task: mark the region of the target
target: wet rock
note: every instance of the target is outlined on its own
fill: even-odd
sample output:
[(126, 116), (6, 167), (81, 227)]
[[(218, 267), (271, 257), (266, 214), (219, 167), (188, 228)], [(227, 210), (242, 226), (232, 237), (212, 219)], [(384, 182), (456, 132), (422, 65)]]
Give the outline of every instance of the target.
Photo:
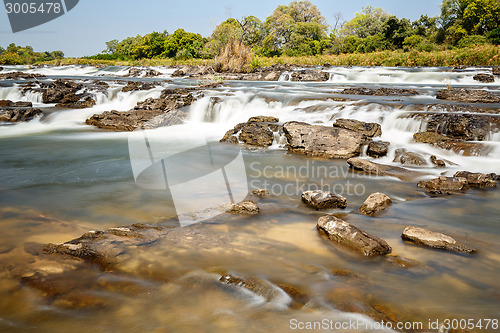
[(220, 142), (223, 142), (236, 144), (240, 142), (248, 145), (262, 147), (267, 147), (272, 145), (274, 140), (274, 133), (277, 132), (282, 133), (282, 126), (277, 124), (280, 120), (274, 117), (258, 116), (249, 119), (247, 123), (241, 123), (237, 125), (232, 129), (227, 132)]
[(494, 188), (497, 186), (496, 182), (499, 177), (495, 174), (472, 173), (465, 171), (459, 171), (454, 174), (454, 178), (465, 178), (469, 186), (473, 187), (488, 188)]
[(243, 202), (237, 204), (233, 204), (229, 210), (226, 212), (230, 213), (237, 214), (256, 215), (260, 213), (260, 210), (256, 203), (252, 201), (241, 201)]
[(270, 195), (270, 192), (268, 190), (264, 189), (256, 189), (251, 192), (252, 194), (258, 197), (265, 197)]
[(8, 100), (0, 100), (0, 107), (20, 107), (18, 108), (28, 107), (28, 108), (33, 106), (32, 103), (33, 102), (27, 102), (19, 101), (15, 102)]
[(4, 68), (0, 66), (0, 71), (3, 71)]
[(422, 181), (418, 182), (417, 187), (427, 189), (433, 191), (463, 191), (469, 188), (468, 182), (466, 178), (459, 178), (451, 177), (441, 176), (432, 180)]
[(362, 147), (366, 144), (367, 140), (366, 136), (360, 133), (349, 130), (343, 128), (315, 125), (299, 122), (288, 122), (283, 125), (283, 129), (288, 142), (287, 148), (291, 152), (315, 156), (330, 158), (348, 158), (357, 156), (361, 153)]
[(96, 103), (94, 99), (91, 96), (83, 94), (76, 94), (70, 93), (66, 95), (65, 95), (63, 99), (59, 102), (61, 103), (56, 104), (56, 107), (75, 109), (89, 108), (93, 107)]
[(381, 141), (373, 141), (369, 143), (367, 151), (367, 155), (374, 158), (377, 158), (385, 156), (389, 153), (388, 152), (390, 144), (389, 142)]
[(388, 255), (386, 258), (387, 262), (398, 267), (405, 269), (419, 268), (423, 266), (422, 263), (416, 260), (406, 258), (394, 255)]
[(337, 119), (333, 126), (334, 127), (342, 128), (357, 132), (365, 135), (368, 137), (377, 137), (382, 135), (381, 127), (380, 124), (374, 123), (368, 123), (352, 119)]
[(306, 191), (302, 193), (301, 198), (304, 203), (313, 208), (317, 210), (323, 209), (338, 208), (342, 208), (342, 209), (347, 207), (347, 199), (342, 196), (329, 192), (318, 190), (312, 191)]
[(457, 66), (456, 66), (452, 69), (455, 70), (459, 70), (459, 71), (467, 69), (467, 66), (465, 65), (459, 65)]
[(495, 94), (485, 90), (473, 90), (461, 88), (459, 89), (454, 88), (450, 89), (445, 89), (438, 91), (436, 97), (439, 99), (455, 101), (467, 103), (500, 103), (500, 98)]
[(437, 249), (441, 249), (461, 253), (472, 253), (476, 252), (476, 250), (461, 244), (451, 237), (447, 235), (431, 231), (421, 228), (409, 226), (405, 228), (401, 236), (403, 240), (419, 245), (425, 246)]
[(392, 200), (385, 194), (376, 192), (370, 195), (365, 201), (361, 207), (360, 212), (364, 214), (369, 216), (373, 216), (384, 210), (392, 204)]
[(22, 72), (9, 72), (11, 73), (0, 74), (0, 79), (6, 80), (9, 79), (15, 80), (20, 79), (28, 79), (45, 77), (45, 75), (39, 74), (28, 73)]
[(416, 142), (426, 143), (431, 144), (435, 144), (444, 141), (451, 140), (451, 138), (449, 138), (441, 134), (440, 134), (433, 132), (418, 132), (413, 135), (413, 139), (414, 138)]
[(431, 155), (430, 158), (431, 163), (436, 166), (439, 167), (445, 167), (446, 165), (446, 163), (442, 160), (437, 158), (435, 155)]
[(492, 74), (495, 75), (500, 75), (500, 66), (495, 66), (497, 67), (492, 67)]
[(317, 225), (319, 232), (324, 234), (333, 242), (348, 247), (361, 253), (366, 256), (381, 255), (387, 254), (392, 251), (391, 247), (383, 240), (377, 237), (371, 235), (344, 221), (333, 216), (326, 216), (319, 218)]
[(386, 165), (381, 164), (372, 162), (359, 158), (351, 158), (347, 160), (347, 162), (351, 168), (368, 174), (380, 176), (390, 176), (398, 178), (404, 180), (409, 180), (416, 177), (424, 175), (418, 172), (408, 170), (404, 168)]
[(156, 83), (150, 83), (129, 81), (127, 85), (122, 88), (122, 92), (138, 91), (143, 90), (150, 90), (156, 87)]
[(446, 150), (451, 150), (458, 154), (461, 154), (465, 156), (478, 156), (487, 155), (492, 149), (491, 147), (484, 145), (480, 143), (472, 142), (466, 142), (452, 139), (444, 135), (432, 132), (420, 132), (414, 134), (413, 137), (416, 142), (428, 143), (439, 147)]
[(500, 129), (500, 118), (488, 115), (466, 114), (442, 114), (433, 114), (426, 118), (427, 122), (427, 132), (435, 132), (443, 134), (452, 139), (456, 139), (470, 141), (481, 141), (486, 140), (491, 131), (496, 131)]
[(161, 75), (161, 73), (155, 70), (142, 68), (130, 68), (127, 76), (130, 77), (154, 77), (160, 75)]
[(490, 74), (477, 74), (473, 76), (473, 78), (476, 82), (477, 81), (484, 83), (491, 83), (495, 81), (494, 76)]
[(0, 121), (7, 122), (23, 122), (31, 120), (36, 117), (40, 116), (44, 113), (40, 109), (36, 108), (29, 108), (27, 109), (18, 109), (6, 110), (0, 111)]
[(396, 163), (400, 163), (406, 165), (419, 166), (423, 166), (427, 165), (427, 161), (426, 160), (422, 155), (414, 152), (409, 152), (405, 149), (404, 148), (400, 148), (395, 151), (395, 157), (393, 161), (394, 162)]
[(180, 66), (172, 75), (172, 77), (191, 76), (195, 76), (193, 77), (210, 74), (214, 74), (216, 72), (215, 71), (212, 66), (206, 65), (192, 65), (194, 66), (187, 65), (183, 65), (185, 66)]
[(329, 78), (329, 74), (320, 70), (299, 70), (301, 71), (296, 71), (292, 73), (291, 72), (290, 79), (291, 81), (312, 82), (316, 82), (327, 81)]
[[(176, 89), (172, 90), (164, 90), (158, 99), (149, 98), (142, 102), (140, 102), (131, 110), (122, 112), (116, 111), (107, 111), (100, 114), (96, 114), (86, 120), (86, 124), (98, 127), (102, 129), (114, 131), (133, 131), (138, 128), (153, 128), (153, 125), (161, 126), (165, 121), (164, 115), (170, 112), (190, 105), (196, 99), (193, 89)], [(159, 116), (162, 118), (157, 121), (154, 119)], [(180, 116), (178, 113), (174, 116)]]
[(47, 86), (41, 88), (45, 88), (42, 95), (43, 99), (43, 103), (61, 103), (63, 99), (64, 99), (66, 95), (73, 94), (73, 96), (77, 96), (76, 93), (82, 89), (83, 85), (69, 80), (59, 79)]
[(361, 88), (348, 88), (343, 90), (340, 94), (359, 95), (384, 96), (409, 96), (418, 95), (419, 93), (418, 91), (411, 89), (404, 89), (384, 88), (380, 88), (376, 89), (359, 87)]

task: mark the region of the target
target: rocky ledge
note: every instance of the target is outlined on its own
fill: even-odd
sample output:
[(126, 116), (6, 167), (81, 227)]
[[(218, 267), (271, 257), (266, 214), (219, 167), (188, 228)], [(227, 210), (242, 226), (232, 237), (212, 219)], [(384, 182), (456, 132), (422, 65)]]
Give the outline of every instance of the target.
[(460, 89), (453, 88), (451, 89), (444, 89), (439, 91), (436, 95), (438, 99), (454, 101), (466, 103), (500, 103), (500, 97), (494, 93), (484, 90), (472, 90), (460, 88)]

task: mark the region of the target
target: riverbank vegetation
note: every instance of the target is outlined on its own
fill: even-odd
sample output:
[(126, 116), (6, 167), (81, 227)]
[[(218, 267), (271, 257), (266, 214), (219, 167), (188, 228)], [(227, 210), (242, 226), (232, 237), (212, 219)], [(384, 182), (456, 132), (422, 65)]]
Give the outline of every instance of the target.
[[(308, 1), (296, 1), (277, 7), (272, 14), (263, 21), (253, 15), (239, 19), (230, 18), (218, 25), (209, 37), (179, 29), (170, 34), (166, 31), (109, 41), (102, 53), (80, 59), (65, 59), (61, 63), (93, 64), (97, 63), (116, 64), (170, 65), (175, 64), (212, 64), (221, 71), (248, 71), (255, 67), (279, 63), (292, 63), (308, 65), (322, 65), (327, 62), (333, 65), (438, 66), (469, 65), (499, 65), (500, 23), (500, 2), (496, 0), (443, 0), (440, 15), (435, 17), (422, 16), (414, 21), (392, 15), (381, 8), (365, 7), (350, 20), (344, 21), (340, 13), (334, 14), (334, 21), (329, 24), (316, 6)], [(16, 52), (9, 48), (0, 55), (0, 63), (10, 63)], [(49, 60), (56, 64), (60, 59), (20, 58), (25, 64)]]

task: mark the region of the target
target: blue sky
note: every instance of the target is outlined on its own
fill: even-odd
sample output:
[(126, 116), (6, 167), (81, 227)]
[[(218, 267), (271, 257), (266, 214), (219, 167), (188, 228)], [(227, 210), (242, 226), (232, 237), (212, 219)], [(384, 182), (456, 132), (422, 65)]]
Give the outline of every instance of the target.
[[(190, 0), (173, 1), (151, 0), (137, 1), (111, 0), (81, 0), (76, 7), (65, 15), (43, 25), (26, 31), (13, 34), (11, 30), (5, 10), (0, 9), (0, 46), (4, 47), (13, 42), (19, 45), (32, 45), (36, 51), (61, 50), (68, 56), (80, 56), (96, 54), (105, 48), (105, 42), (114, 39), (122, 39), (129, 36), (142, 35), (154, 31), (165, 31), (172, 32), (178, 28), (208, 36), (217, 24), (231, 16), (238, 18), (253, 15), (263, 20), (279, 5), (287, 4), (291, 1), (255, 0), (251, 1), (211, 0), (198, 1)], [(332, 25), (334, 14), (340, 12), (346, 20), (350, 19), (366, 5), (380, 7), (401, 18), (417, 19), (422, 13), (431, 16), (439, 15), (441, 0), (406, 1), (402, 0), (343, 0), (312, 0), (327, 20)]]

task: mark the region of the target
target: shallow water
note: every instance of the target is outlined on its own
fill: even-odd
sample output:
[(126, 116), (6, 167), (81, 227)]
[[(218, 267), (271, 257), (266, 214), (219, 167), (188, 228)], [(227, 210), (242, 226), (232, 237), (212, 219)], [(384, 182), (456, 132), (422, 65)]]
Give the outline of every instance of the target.
[[(176, 229), (162, 241), (125, 250), (115, 271), (108, 272), (89, 266), (62, 275), (62, 284), (70, 290), (61, 295), (42, 292), (21, 282), (22, 278), (38, 270), (57, 273), (61, 268), (32, 249), (37, 244), (69, 241), (90, 230), (100, 230), (141, 222), (163, 225), (175, 218), (172, 196), (168, 191), (142, 189), (136, 185), (130, 162), (127, 133), (107, 133), (85, 125), (85, 119), (94, 114), (109, 110), (127, 110), (148, 97), (158, 97), (164, 87), (191, 86), (194, 82), (182, 79), (167, 82), (173, 69), (157, 69), (165, 74), (155, 80), (162, 84), (153, 90), (128, 93), (119, 92), (126, 68), (61, 67), (28, 70), (49, 75), (48, 81), (58, 77), (118, 80), (106, 92), (95, 92), (97, 105), (90, 109), (76, 110), (50, 109), (50, 114), (27, 123), (0, 125), (0, 329), (7, 331), (153, 331), (157, 332), (290, 331), (290, 321), (353, 320), (374, 323), (368, 316), (352, 313), (353, 309), (343, 303), (376, 304), (392, 309), (402, 318), (424, 321), (447, 318), (498, 318), (500, 294), (497, 283), (500, 271), (499, 214), (500, 191), (496, 190), (470, 190), (462, 194), (432, 199), (416, 187), (416, 181), (403, 181), (389, 177), (370, 177), (350, 171), (345, 160), (328, 160), (287, 154), (279, 137), (269, 150), (243, 150), (250, 189), (267, 187), (272, 196), (260, 200), (261, 214), (255, 217), (216, 218), (209, 222)], [(414, 106), (438, 102), (432, 94), (450, 82), (458, 86), (479, 87), (499, 92), (498, 83), (481, 85), (471, 79), (474, 74), (485, 72), (480, 68), (454, 73), (445, 69), (354, 68), (332, 68), (330, 81), (322, 83), (268, 82), (230, 82), (190, 105), (187, 124), (154, 130), (148, 134), (168, 145), (189, 145), (200, 140), (213, 141), (212, 154), (222, 156), (228, 153), (227, 145), (217, 143), (227, 130), (253, 116), (264, 115), (279, 117), (282, 122), (294, 120), (330, 125), (339, 117), (382, 123), (382, 140), (391, 141), (391, 153), (380, 163), (391, 164), (395, 149), (401, 147), (421, 153), (435, 154), (458, 165), (444, 169), (415, 168), (433, 177), (443, 173), (451, 175), (458, 170), (500, 173), (500, 133), (492, 133), (486, 144), (493, 148), (487, 156), (464, 156), (412, 141), (412, 134), (426, 126), (422, 121), (406, 117)], [(405, 270), (378, 258), (363, 258), (328, 243), (316, 231), (316, 221), (325, 213), (340, 213), (349, 222), (386, 240), (393, 247), (393, 254), (419, 261), (421, 266)], [(479, 251), (475, 256), (463, 256), (405, 244), (400, 237), (402, 230), (410, 224), (449, 234)], [(311, 211), (300, 202), (302, 190), (317, 188), (334, 191), (345, 196), (349, 203), (347, 210)], [(386, 97), (358, 96), (353, 101), (335, 102), (330, 97), (354, 97), (337, 94), (343, 88), (353, 86), (421, 88), (425, 95), (408, 97)], [(260, 279), (272, 292), (265, 298), (242, 288), (223, 285), (216, 281), (225, 273)], [(393, 198), (394, 204), (377, 218), (363, 216), (356, 211), (370, 193), (381, 191)], [(30, 100), (38, 107), (46, 107), (36, 95), (24, 96), (13, 82), (1, 82), (0, 99)], [(279, 286), (292, 285), (308, 296), (309, 303), (298, 308)], [(209, 97), (221, 97), (223, 102), (213, 105)], [(187, 164), (203, 164), (194, 156)], [(7, 66), (7, 70), (25, 70)], [(498, 111), (499, 105), (487, 106)], [(376, 329), (357, 329), (368, 332)]]

